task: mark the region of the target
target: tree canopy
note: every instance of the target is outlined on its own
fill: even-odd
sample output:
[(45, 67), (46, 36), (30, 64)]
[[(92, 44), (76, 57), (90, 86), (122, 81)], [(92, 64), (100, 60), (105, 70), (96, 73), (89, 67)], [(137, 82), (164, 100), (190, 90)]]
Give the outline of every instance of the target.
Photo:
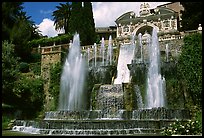
[(179, 58), (178, 63), (178, 67), (180, 74), (180, 76), (183, 82), (186, 83), (187, 90), (189, 95), (191, 96), (195, 106), (196, 105), (202, 106), (202, 101), (201, 103), (202, 97), (202, 34), (197, 33), (195, 34), (184, 37), (184, 44), (182, 48), (182, 52)]
[(57, 30), (63, 29), (65, 30), (65, 34), (67, 34), (68, 33), (70, 29), (69, 24), (70, 24), (71, 8), (71, 4), (72, 3), (68, 2), (65, 4), (60, 3), (60, 6), (56, 6), (57, 10), (54, 11), (52, 16), (54, 16), (53, 20), (54, 18), (54, 22), (55, 28)]
[(31, 50), (31, 48), (27, 46), (27, 42), (31, 40), (36, 38), (40, 38), (40, 35), (38, 31), (36, 30), (37, 28), (32, 20), (30, 18), (32, 17), (25, 14), (27, 13), (23, 11), (23, 5), (22, 7), (23, 2), (3, 2), (2, 5), (2, 40), (7, 40), (11, 42), (15, 45), (15, 53), (20, 57), (22, 61), (27, 61), (29, 56), (30, 56)]
[(181, 2), (182, 6), (184, 7), (184, 11), (181, 11), (182, 14), (181, 19), (182, 17), (181, 26), (182, 24), (181, 30), (184, 31), (191, 30), (195, 30), (199, 27), (197, 26), (202, 23), (202, 2)]
[(64, 28), (65, 32), (65, 34), (69, 33), (73, 35), (77, 32), (80, 36), (81, 45), (90, 45), (95, 43), (96, 41), (95, 25), (93, 17), (92, 6), (91, 2), (83, 2), (71, 2), (73, 3), (59, 4), (62, 6), (55, 6), (58, 8), (55, 12), (54, 10), (53, 14), (56, 26), (56, 29), (59, 29)]

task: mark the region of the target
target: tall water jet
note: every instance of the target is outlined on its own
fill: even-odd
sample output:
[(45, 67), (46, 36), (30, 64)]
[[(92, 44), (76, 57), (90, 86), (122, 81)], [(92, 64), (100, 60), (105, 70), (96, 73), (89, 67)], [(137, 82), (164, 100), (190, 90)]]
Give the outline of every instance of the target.
[(107, 57), (106, 61), (106, 65), (108, 65), (108, 62), (111, 66), (112, 64), (112, 37), (110, 34), (109, 38), (108, 45)]
[(160, 73), (160, 52), (158, 39), (157, 32), (156, 28), (153, 28), (152, 36), (152, 40), (148, 39), (149, 47), (149, 64), (147, 80), (147, 84), (146, 99), (146, 108), (163, 107), (165, 107), (165, 90), (164, 92), (165, 80), (163, 76), (163, 79)]
[(169, 51), (168, 44), (166, 44), (166, 50), (165, 48), (166, 56), (166, 62), (170, 61), (169, 60), (168, 57)]
[(89, 64), (90, 52), (90, 48), (88, 48), (87, 51), (87, 60), (88, 66), (89, 68)]
[(96, 64), (97, 60), (96, 62), (97, 54), (97, 46), (95, 42), (94, 44), (94, 60), (95, 58), (94, 63), (95, 68), (96, 66)]
[(105, 47), (104, 37), (102, 37), (101, 44), (100, 54), (102, 57), (102, 66), (104, 66), (104, 58), (105, 53), (105, 49), (104, 45)]
[(140, 33), (139, 32), (138, 37), (139, 41), (140, 53), (141, 58), (140, 59), (141, 63), (143, 60), (143, 52), (142, 39), (142, 34)]
[(70, 48), (68, 56), (67, 56), (63, 67), (63, 71), (61, 77), (60, 86), (59, 105), (58, 110), (64, 110), (77, 111), (81, 110), (85, 108), (84, 106), (85, 98), (83, 94), (83, 90), (85, 77), (85, 61), (82, 56), (80, 47), (80, 43), (79, 34), (75, 34), (73, 40), (73, 44), (71, 44), (71, 48)]

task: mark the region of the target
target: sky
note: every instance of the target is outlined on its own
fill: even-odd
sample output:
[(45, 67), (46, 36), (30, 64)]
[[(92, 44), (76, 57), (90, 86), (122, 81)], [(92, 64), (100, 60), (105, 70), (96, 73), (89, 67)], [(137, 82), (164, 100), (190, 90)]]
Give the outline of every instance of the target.
[[(92, 2), (93, 14), (95, 25), (95, 27), (103, 27), (116, 26), (115, 20), (123, 14), (127, 12), (131, 11), (135, 12), (136, 16), (139, 16), (139, 13), (140, 5), (145, 2)], [(27, 14), (27, 16), (31, 16), (31, 20), (35, 22), (36, 25), (41, 32), (43, 36), (47, 35), (48, 37), (52, 37), (56, 36), (60, 33), (61, 33), (65, 32), (62, 30), (56, 31), (54, 25), (54, 23), (52, 13), (54, 11), (57, 9), (56, 6), (59, 6), (59, 3), (66, 3), (64, 2), (24, 2), (23, 6), (24, 10)], [(170, 2), (148, 2), (150, 6), (150, 9), (155, 8), (159, 5), (165, 4)]]

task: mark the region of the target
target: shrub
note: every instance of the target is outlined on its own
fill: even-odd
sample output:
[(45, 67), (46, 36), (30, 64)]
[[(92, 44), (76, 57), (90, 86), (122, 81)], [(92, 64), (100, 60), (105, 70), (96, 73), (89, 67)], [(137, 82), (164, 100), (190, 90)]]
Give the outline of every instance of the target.
[(20, 70), (22, 73), (26, 73), (29, 72), (29, 64), (25, 62), (21, 62), (20, 65)]
[(170, 136), (174, 134), (185, 135), (197, 135), (202, 133), (202, 128), (201, 123), (198, 123), (200, 122), (196, 120), (196, 121), (189, 120), (187, 123), (182, 122), (177, 120), (177, 121), (172, 124), (171, 123), (169, 127), (165, 127), (162, 132), (163, 135)]

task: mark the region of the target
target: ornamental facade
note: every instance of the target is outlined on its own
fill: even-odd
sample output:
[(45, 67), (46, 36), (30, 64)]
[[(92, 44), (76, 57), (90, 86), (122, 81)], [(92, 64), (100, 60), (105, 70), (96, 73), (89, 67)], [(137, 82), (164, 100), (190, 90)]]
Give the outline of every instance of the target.
[(151, 34), (154, 27), (156, 28), (158, 32), (159, 40), (160, 41), (165, 38), (167, 38), (172, 39), (176, 37), (174, 36), (179, 34), (178, 28), (181, 26), (179, 26), (180, 18), (180, 13), (177, 13), (179, 12), (172, 9), (171, 9), (166, 6), (158, 6), (154, 9), (151, 9), (149, 4), (148, 3), (144, 3), (140, 5), (140, 9), (138, 17), (133, 11), (132, 11), (125, 13), (116, 19), (117, 29), (116, 36), (116, 40), (120, 43), (130, 43), (132, 35), (138, 36), (139, 32), (140, 34), (141, 32), (144, 43), (147, 35)]

